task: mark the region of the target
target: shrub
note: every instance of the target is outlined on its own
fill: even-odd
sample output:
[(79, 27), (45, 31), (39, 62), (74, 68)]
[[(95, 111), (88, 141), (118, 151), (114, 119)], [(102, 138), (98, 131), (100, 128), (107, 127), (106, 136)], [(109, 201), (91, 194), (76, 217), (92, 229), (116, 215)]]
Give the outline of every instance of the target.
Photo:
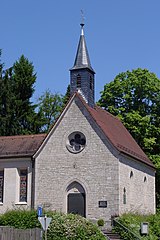
[[(65, 214), (53, 212), (46, 212), (47, 217), (52, 217), (52, 220), (47, 231), (47, 240), (78, 240), (82, 239), (85, 240), (85, 239), (90, 240), (105, 240), (104, 236), (95, 224), (92, 223), (88, 220), (78, 215), (69, 214)], [(41, 227), (41, 226), (38, 220), (37, 213), (36, 211), (18, 210), (11, 210), (13, 211), (8, 211), (4, 214), (0, 216), (0, 225), (3, 226), (12, 226), (16, 228), (26, 229), (30, 228)]]
[(12, 210), (8, 211), (0, 216), (0, 225), (3, 226), (12, 226), (16, 228), (22, 229), (26, 229), (31, 228), (40, 227), (40, 224), (37, 217), (37, 212), (33, 210), (29, 211), (25, 210)]
[(104, 226), (104, 220), (103, 219), (99, 219), (97, 222), (97, 225), (100, 226)]
[(88, 220), (78, 215), (70, 214), (63, 214), (58, 213), (54, 214), (51, 214), (52, 220), (50, 225), (48, 229), (47, 238), (49, 240), (53, 240), (51, 239), (58, 240), (67, 240), (65, 239), (72, 240), (81, 239), (86, 240), (84, 239), (91, 240), (105, 240), (105, 238), (101, 232), (96, 225), (92, 223)]
[[(118, 218), (118, 222), (119, 222), (130, 230), (135, 234), (141, 239), (148, 240), (158, 240), (160, 236), (160, 227), (159, 229), (160, 223), (160, 214), (152, 215), (147, 215), (149, 216), (144, 215), (134, 214), (125, 214)], [(135, 239), (129, 232), (125, 231), (120, 226), (116, 225), (114, 228), (114, 231), (118, 232), (122, 238), (127, 240), (128, 239), (132, 240)], [(147, 236), (143, 236), (143, 238), (140, 234), (140, 224), (143, 222), (148, 222), (149, 224), (149, 235)]]

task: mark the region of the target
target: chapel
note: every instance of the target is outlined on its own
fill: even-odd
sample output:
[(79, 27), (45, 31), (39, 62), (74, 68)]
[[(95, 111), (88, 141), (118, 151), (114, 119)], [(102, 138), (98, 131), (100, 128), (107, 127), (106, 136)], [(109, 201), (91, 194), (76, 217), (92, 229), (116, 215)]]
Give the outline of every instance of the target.
[(27, 209), (36, 209), (40, 206), (47, 210), (54, 210), (66, 213), (70, 213), (79, 214), (89, 219), (96, 220), (103, 218), (106, 222), (110, 222), (111, 216), (120, 215), (126, 212), (136, 212), (144, 214), (155, 213), (155, 170), (154, 165), (132, 137), (119, 119), (103, 109), (97, 106), (95, 102), (95, 72), (91, 65), (84, 34), (84, 24), (81, 24), (81, 32), (77, 52), (73, 66), (70, 70), (70, 83), (71, 97), (58, 119), (47, 134), (12, 136), (0, 137), (0, 213), (4, 213), (6, 210), (21, 206)]

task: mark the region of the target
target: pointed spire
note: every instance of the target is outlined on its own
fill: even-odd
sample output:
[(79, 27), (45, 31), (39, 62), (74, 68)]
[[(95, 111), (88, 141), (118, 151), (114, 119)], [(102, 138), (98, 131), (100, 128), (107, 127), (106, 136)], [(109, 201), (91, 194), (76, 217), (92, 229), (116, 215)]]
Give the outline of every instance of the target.
[(84, 19), (82, 19), (81, 28), (81, 33), (78, 46), (77, 52), (73, 68), (70, 69), (70, 91), (71, 95), (76, 92), (77, 92), (83, 97), (85, 101), (90, 107), (94, 107), (95, 103), (94, 98), (94, 81), (95, 83), (94, 76), (95, 73), (91, 65), (88, 52), (87, 49), (84, 34)]
[(85, 39), (84, 34), (84, 23), (79, 24), (81, 25), (81, 33), (79, 42), (76, 56), (73, 68), (70, 70), (85, 68), (87, 68), (94, 72), (93, 68), (91, 66), (90, 60), (87, 48)]
[(84, 28), (84, 23), (79, 24), (81, 25), (81, 36), (85, 35), (84, 34), (84, 31), (83, 26)]

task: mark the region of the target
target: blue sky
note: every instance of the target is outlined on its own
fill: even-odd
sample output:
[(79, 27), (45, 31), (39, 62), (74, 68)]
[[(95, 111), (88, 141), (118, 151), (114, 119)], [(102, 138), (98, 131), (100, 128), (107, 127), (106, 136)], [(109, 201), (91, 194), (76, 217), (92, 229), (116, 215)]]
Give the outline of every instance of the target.
[(160, 78), (160, 0), (62, 0), (5, 0), (1, 0), (0, 11), (1, 32), (0, 37), (0, 49), (2, 49), (2, 55), (1, 59), (5, 64), (5, 68), (10, 67), (23, 54), (33, 63), (37, 77), (35, 86), (34, 101), (45, 92), (49, 88), (53, 93), (57, 92), (63, 94), (65, 94), (70, 79), (69, 70), (73, 65), (75, 57), (80, 34), (81, 10), (82, 8), (85, 16), (85, 36), (92, 66), (96, 73), (96, 100), (100, 99), (100, 91), (102, 91), (105, 84), (113, 80), (118, 73), (138, 68), (145, 68), (154, 73)]

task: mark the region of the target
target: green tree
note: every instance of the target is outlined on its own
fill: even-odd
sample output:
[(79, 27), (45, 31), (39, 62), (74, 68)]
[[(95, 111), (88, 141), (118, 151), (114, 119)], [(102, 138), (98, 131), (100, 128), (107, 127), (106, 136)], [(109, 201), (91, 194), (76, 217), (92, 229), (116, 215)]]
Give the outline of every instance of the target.
[(50, 90), (47, 90), (43, 95), (39, 97), (37, 107), (38, 105), (38, 113), (40, 121), (39, 125), (41, 125), (41, 131), (43, 132), (47, 132), (51, 126), (56, 120), (57, 118), (60, 114), (63, 108), (63, 96), (57, 93), (53, 94)]
[[(6, 135), (6, 131), (7, 131), (9, 127), (10, 117), (10, 106), (12, 102), (12, 93), (13, 95), (11, 88), (11, 83), (10, 79), (12, 74), (12, 68), (5, 70), (4, 69), (4, 65), (5, 64), (1, 63), (1, 59), (0, 61), (0, 135)], [(1, 56), (2, 50), (0, 50), (0, 58)]]
[(129, 71), (120, 74), (115, 77), (114, 81), (104, 86), (104, 91), (101, 92), (101, 97), (98, 103), (99, 105), (113, 114), (119, 117), (135, 139), (145, 152), (151, 155), (159, 153), (159, 143), (156, 141), (159, 141), (160, 125), (159, 126), (160, 120), (160, 81), (154, 73), (150, 73), (148, 70), (139, 68), (131, 72)]
[(70, 85), (68, 85), (66, 93), (63, 98), (63, 105), (65, 106), (69, 100), (70, 98)]
[[(105, 85), (104, 89), (101, 93), (101, 97), (97, 105), (99, 105), (114, 115), (118, 116), (122, 121), (131, 134), (137, 142), (154, 163), (158, 170), (157, 172), (157, 176), (160, 176), (160, 137), (160, 80), (155, 74), (150, 72), (146, 69), (142, 69), (138, 68), (138, 69), (131, 71), (124, 72), (117, 75), (113, 81)], [(158, 186), (160, 186), (160, 177), (158, 177)], [(160, 187), (157, 188), (158, 192), (160, 193)]]
[(0, 105), (1, 124), (0, 129), (0, 135), (15, 135), (33, 133), (34, 131), (34, 123), (36, 116), (35, 107), (30, 100), (34, 92), (34, 84), (36, 80), (36, 75), (34, 72), (34, 68), (32, 63), (26, 58), (22, 55), (19, 60), (14, 63), (13, 67), (4, 71), (4, 74), (2, 74), (1, 82)]
[(19, 60), (14, 63), (13, 68), (13, 77), (12, 75), (13, 82), (14, 104), (15, 102), (14, 113), (16, 117), (15, 120), (15, 127), (14, 134), (24, 134), (28, 133), (33, 132), (33, 125), (35, 114), (34, 110), (36, 106), (32, 104), (31, 99), (33, 95), (34, 91), (34, 86), (36, 79), (36, 75), (34, 71), (34, 67), (32, 63), (26, 58), (22, 55)]
[(13, 94), (11, 86), (11, 78), (10, 80), (12, 70), (10, 69), (9, 69), (4, 72), (3, 73), (3, 77), (1, 78), (0, 91), (0, 117), (1, 121), (0, 130), (1, 135), (8, 135), (9, 129), (10, 129), (11, 121), (11, 113), (13, 108), (12, 107), (13, 101), (12, 103), (13, 95)]
[(0, 48), (0, 80), (2, 77), (3, 67), (3, 63), (1, 63), (1, 59), (2, 51)]

